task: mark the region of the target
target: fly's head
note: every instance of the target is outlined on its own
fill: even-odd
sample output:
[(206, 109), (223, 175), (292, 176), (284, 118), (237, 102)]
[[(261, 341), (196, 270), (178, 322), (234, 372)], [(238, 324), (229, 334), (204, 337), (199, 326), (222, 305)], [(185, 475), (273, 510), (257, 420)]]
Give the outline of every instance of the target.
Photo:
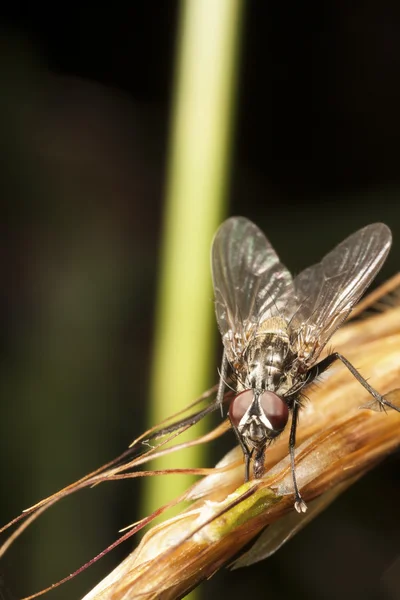
[(229, 416), (232, 424), (236, 429), (249, 449), (260, 449), (280, 434), (284, 429), (288, 421), (289, 411), (287, 403), (279, 396), (273, 392), (269, 391), (252, 389), (248, 389), (238, 394), (232, 401), (229, 408)]

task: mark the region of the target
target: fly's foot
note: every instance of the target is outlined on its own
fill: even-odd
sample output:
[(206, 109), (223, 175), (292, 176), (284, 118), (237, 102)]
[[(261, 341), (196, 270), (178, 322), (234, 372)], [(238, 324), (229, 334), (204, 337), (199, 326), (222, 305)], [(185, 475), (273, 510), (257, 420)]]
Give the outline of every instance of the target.
[(377, 412), (386, 412), (385, 402), (384, 401), (383, 397), (380, 398), (382, 399), (375, 399), (360, 406), (359, 405), (359, 409), (364, 409), (371, 410)]
[(380, 396), (372, 401), (362, 405), (358, 408), (363, 409), (367, 409), (372, 410), (376, 412), (387, 412), (388, 409), (392, 409), (400, 413), (400, 408), (388, 400), (384, 396)]
[(301, 513), (305, 513), (307, 510), (307, 506), (303, 499), (302, 499), (300, 495), (298, 495), (297, 497), (296, 495), (296, 500), (294, 504), (294, 506), (297, 512), (301, 514)]

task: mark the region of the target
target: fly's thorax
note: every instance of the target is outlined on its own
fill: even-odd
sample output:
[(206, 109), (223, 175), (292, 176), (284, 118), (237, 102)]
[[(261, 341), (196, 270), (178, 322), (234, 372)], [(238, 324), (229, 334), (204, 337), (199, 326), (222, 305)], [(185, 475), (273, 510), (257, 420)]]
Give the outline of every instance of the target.
[(267, 332), (254, 338), (249, 344), (245, 355), (246, 365), (246, 369), (245, 386), (258, 389), (270, 390), (283, 395), (291, 386), (291, 367), (295, 356), (292, 350), (288, 336), (286, 334), (271, 332)]
[(286, 320), (279, 317), (271, 317), (260, 323), (245, 322), (237, 329), (229, 329), (223, 336), (223, 342), (227, 358), (234, 370), (239, 371), (245, 368), (245, 356), (250, 345), (257, 345), (260, 340), (264, 338), (266, 334), (275, 334), (285, 339), (289, 342), (289, 334)]

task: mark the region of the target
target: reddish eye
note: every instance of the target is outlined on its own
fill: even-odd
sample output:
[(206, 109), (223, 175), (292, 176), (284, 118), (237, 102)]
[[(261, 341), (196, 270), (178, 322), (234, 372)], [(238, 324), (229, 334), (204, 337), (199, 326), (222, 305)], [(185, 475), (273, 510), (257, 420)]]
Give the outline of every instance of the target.
[(278, 431), (283, 430), (286, 425), (288, 420), (289, 412), (287, 405), (280, 397), (273, 392), (265, 391), (260, 395), (260, 404), (268, 420), (271, 424), (274, 430)]
[(237, 395), (231, 403), (229, 409), (229, 413), (230, 419), (234, 427), (238, 427), (239, 424), (242, 418), (250, 406), (253, 400), (254, 395), (252, 389), (250, 389), (240, 393), (238, 396)]

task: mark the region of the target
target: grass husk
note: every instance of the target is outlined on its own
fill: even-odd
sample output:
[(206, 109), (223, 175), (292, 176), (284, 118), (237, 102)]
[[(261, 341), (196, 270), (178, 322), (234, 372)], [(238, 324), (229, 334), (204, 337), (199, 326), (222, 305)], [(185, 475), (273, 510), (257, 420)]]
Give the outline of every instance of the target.
[[(111, 575), (113, 582), (107, 578), (87, 596), (84, 600), (125, 600), (129, 598), (162, 599), (180, 598), (200, 582), (228, 563), (247, 544), (263, 530), (263, 534), (254, 547), (237, 561), (236, 566), (245, 566), (269, 556), (316, 516), (350, 485), (400, 445), (399, 432), (400, 416), (396, 411), (378, 412), (358, 408), (370, 400), (366, 391), (343, 366), (337, 365), (328, 372), (319, 386), (309, 394), (309, 400), (302, 412), (298, 433), (298, 445), (296, 455), (296, 470), (299, 486), (310, 509), (305, 515), (298, 515), (293, 509), (293, 487), (287, 447), (288, 439), (286, 432), (266, 453), (266, 474), (264, 478), (243, 484), (243, 462), (240, 448), (235, 449), (217, 467), (215, 473), (206, 477), (188, 491), (187, 498), (193, 501), (192, 506), (177, 516), (156, 527), (145, 536), (139, 546)], [(370, 377), (369, 381), (394, 404), (400, 407), (400, 398), (398, 365), (400, 360), (400, 309), (396, 308), (347, 326), (336, 334), (333, 344)]]
[[(303, 497), (309, 507), (306, 514), (298, 515), (293, 508), (294, 497), (288, 450), (288, 432), (284, 432), (266, 453), (265, 477), (243, 484), (243, 456), (240, 448), (234, 448), (212, 469), (174, 469), (156, 472), (143, 470), (144, 465), (159, 455), (176, 456), (178, 451), (185, 453), (189, 446), (202, 445), (223, 434), (230, 427), (226, 421), (210, 432), (190, 442), (181, 442), (180, 433), (191, 424), (180, 415), (177, 419), (180, 426), (157, 438), (154, 432), (147, 432), (128, 450), (115, 460), (29, 509), (4, 528), (19, 524), (19, 528), (8, 539), (0, 550), (0, 556), (33, 520), (58, 500), (83, 488), (118, 479), (144, 477), (167, 479), (173, 474), (186, 473), (202, 477), (173, 500), (124, 530), (121, 537), (76, 573), (65, 577), (66, 581), (145, 527), (172, 506), (180, 506), (179, 514), (150, 529), (133, 552), (86, 596), (84, 600), (172, 599), (181, 598), (224, 565), (229, 565), (235, 556), (234, 568), (242, 567), (267, 558), (314, 518), (339, 495), (400, 445), (399, 435), (400, 415), (394, 410), (379, 412), (359, 407), (370, 400), (368, 393), (340, 363), (327, 371), (318, 385), (309, 392), (309, 400), (301, 411), (296, 456), (296, 475)], [(333, 345), (358, 367), (361, 372), (391, 402), (400, 408), (399, 372), (400, 356), (400, 307), (394, 305), (378, 313), (345, 325), (333, 336)], [(254, 539), (256, 543), (238, 558), (238, 553)], [(151, 438), (155, 447), (143, 446), (142, 441)], [(213, 395), (213, 389), (203, 399)]]

